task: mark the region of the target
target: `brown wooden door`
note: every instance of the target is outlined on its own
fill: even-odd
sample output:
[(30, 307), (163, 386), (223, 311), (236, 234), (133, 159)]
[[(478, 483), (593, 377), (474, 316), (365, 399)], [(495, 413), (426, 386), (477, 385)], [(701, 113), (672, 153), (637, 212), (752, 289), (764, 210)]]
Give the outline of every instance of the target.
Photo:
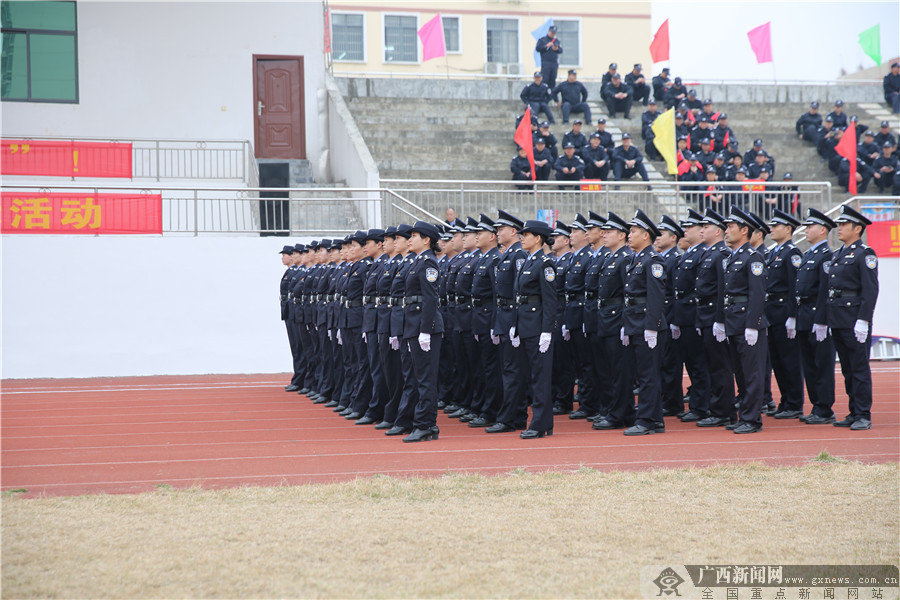
[(276, 57), (254, 56), (254, 115), (256, 136), (255, 144), (256, 158), (306, 159), (305, 139), (303, 57)]

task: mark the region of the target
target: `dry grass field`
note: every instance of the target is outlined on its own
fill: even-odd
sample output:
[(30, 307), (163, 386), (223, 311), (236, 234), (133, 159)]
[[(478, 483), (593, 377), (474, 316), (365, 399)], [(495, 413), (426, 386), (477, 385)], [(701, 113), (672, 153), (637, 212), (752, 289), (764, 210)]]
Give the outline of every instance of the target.
[(701, 469), (537, 474), (513, 472), (503, 476), (455, 475), (424, 479), (370, 478), (328, 485), (176, 491), (162, 487), (153, 493), (24, 499), (5, 492), (2, 501), (2, 598), (291, 598), (430, 597), (525, 598), (638, 598), (642, 566), (653, 564), (898, 564), (900, 560), (900, 498), (898, 464), (865, 465), (830, 461), (827, 456), (806, 466), (777, 468), (755, 465)]

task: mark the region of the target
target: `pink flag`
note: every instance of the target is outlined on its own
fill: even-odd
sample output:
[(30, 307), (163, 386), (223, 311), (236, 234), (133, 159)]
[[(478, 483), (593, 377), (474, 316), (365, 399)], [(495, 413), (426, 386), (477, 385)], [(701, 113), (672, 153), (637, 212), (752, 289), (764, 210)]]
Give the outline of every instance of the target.
[(747, 33), (751, 47), (756, 56), (757, 62), (760, 63), (773, 62), (772, 54), (770, 28), (771, 22), (766, 23), (751, 30)]
[(418, 31), (418, 35), (421, 40), (423, 48), (423, 62), (434, 58), (441, 57), (446, 55), (444, 35), (441, 16), (439, 14), (425, 23)]

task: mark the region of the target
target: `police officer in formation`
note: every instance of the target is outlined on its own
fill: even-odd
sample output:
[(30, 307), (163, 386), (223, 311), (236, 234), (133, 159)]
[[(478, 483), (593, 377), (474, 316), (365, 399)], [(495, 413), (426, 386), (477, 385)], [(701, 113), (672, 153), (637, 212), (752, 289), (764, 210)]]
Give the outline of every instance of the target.
[[(286, 391), (299, 393), (351, 420), (412, 443), (439, 439), (438, 412), (491, 434), (520, 431), (523, 440), (552, 436), (554, 414), (587, 420), (596, 431), (620, 429), (629, 437), (665, 432), (665, 416), (706, 428), (724, 427), (740, 435), (762, 431), (763, 415), (862, 430), (871, 429), (872, 382), (869, 361), (872, 316), (878, 293), (877, 256), (860, 240), (871, 221), (846, 204), (837, 219), (810, 208), (803, 224), (810, 247), (804, 254), (791, 241), (801, 222), (777, 208), (769, 222), (735, 206), (726, 218), (709, 207), (703, 215), (691, 209), (680, 222), (665, 214), (657, 223), (639, 209), (629, 223), (614, 213), (577, 215), (572, 224), (522, 220), (507, 212), (433, 225), (427, 222), (356, 232), (344, 238), (283, 247), (280, 303), (295, 367)], [(834, 362), (839, 356), (850, 412), (838, 422), (834, 413)], [(771, 368), (781, 397), (777, 409), (765, 412)], [(835, 229), (843, 246), (833, 253), (828, 245), (828, 234)], [(687, 397), (682, 396), (682, 367), (691, 379)], [(811, 411), (804, 415), (804, 378)], [(776, 245), (766, 251), (766, 234)]]

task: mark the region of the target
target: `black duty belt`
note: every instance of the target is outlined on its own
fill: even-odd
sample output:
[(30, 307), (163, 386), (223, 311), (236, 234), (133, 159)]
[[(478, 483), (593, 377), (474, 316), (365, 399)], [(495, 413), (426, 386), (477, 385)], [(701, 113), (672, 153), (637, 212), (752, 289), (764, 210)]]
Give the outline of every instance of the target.
[(579, 301), (584, 299), (584, 295), (583, 291), (578, 293), (565, 293), (565, 298), (566, 302), (572, 302)]
[(443, 297), (439, 299), (439, 302), (440, 306), (447, 306), (448, 304), (448, 299), (444, 297)]
[(607, 306), (611, 306), (627, 304), (627, 298), (619, 296), (620, 297), (599, 298), (597, 302), (598, 308)]
[(376, 306), (389, 305), (390, 296), (379, 296), (375, 297), (375, 302)]
[(814, 304), (817, 300), (817, 296), (796, 296), (795, 298), (798, 306), (805, 304)]
[(683, 299), (693, 295), (695, 290), (682, 290), (684, 291), (674, 290), (674, 298), (677, 300)]
[(424, 302), (424, 296), (407, 296), (403, 298), (403, 306), (405, 307), (410, 305)]
[(399, 297), (391, 296), (388, 301), (388, 305), (392, 307), (397, 306), (402, 306), (403, 298), (404, 297)]
[(300, 304), (299, 298), (295, 297), (291, 299), (293, 303), (293, 304), (297, 305)]
[(702, 305), (711, 305), (715, 303), (717, 299), (717, 296), (708, 296), (700, 298), (699, 298), (697, 302)]
[(329, 302), (334, 301), (336, 295), (334, 294), (326, 294), (325, 299), (325, 300)]
[(280, 300), (282, 301), (286, 301), (288, 298), (288, 294), (281, 294), (280, 296)]
[(542, 297), (539, 295), (517, 295), (516, 298), (516, 303), (520, 305), (535, 304), (540, 304), (542, 301)]
[(488, 296), (481, 298), (473, 298), (471, 303), (475, 306), (483, 306), (492, 304), (493, 300), (493, 296)]
[(736, 295), (725, 295), (724, 302), (724, 306), (729, 306), (742, 303), (746, 303), (750, 300), (748, 296)]
[(860, 292), (855, 290), (850, 290), (828, 289), (828, 295), (829, 299), (839, 298), (858, 297)]
[(364, 303), (360, 300), (345, 300), (344, 303), (345, 308), (352, 308), (361, 307)]
[(625, 306), (631, 306), (647, 304), (647, 296), (625, 296), (624, 301)]
[(467, 304), (471, 301), (472, 297), (471, 295), (456, 295), (455, 300), (457, 304)]
[(587, 300), (592, 300), (596, 299), (597, 295), (597, 292), (585, 291), (584, 294), (584, 299)]
[(503, 307), (509, 307), (513, 305), (515, 301), (511, 298), (499, 297), (497, 299), (497, 305)]
[(766, 293), (766, 298), (765, 296), (767, 302), (785, 302), (787, 299), (787, 295), (784, 293)]

